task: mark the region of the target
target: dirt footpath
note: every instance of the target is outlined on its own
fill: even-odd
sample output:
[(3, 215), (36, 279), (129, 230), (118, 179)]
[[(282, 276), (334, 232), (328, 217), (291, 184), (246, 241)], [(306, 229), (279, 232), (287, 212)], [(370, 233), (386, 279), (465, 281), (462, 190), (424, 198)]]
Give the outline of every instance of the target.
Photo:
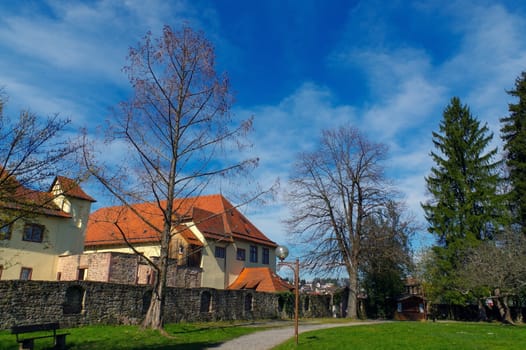
[[(221, 344), (215, 347), (207, 348), (211, 350), (264, 350), (271, 349), (289, 339), (294, 337), (294, 327), (286, 327), (257, 332), (234, 339)], [(382, 321), (371, 321), (367, 322), (330, 323), (322, 324), (299, 324), (299, 333), (315, 330), (329, 328), (353, 326), (382, 323)]]

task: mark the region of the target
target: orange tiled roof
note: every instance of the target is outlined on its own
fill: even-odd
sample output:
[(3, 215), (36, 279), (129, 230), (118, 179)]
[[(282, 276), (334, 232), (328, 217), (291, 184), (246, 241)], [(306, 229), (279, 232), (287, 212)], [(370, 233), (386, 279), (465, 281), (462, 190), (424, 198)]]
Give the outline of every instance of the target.
[[(174, 211), (182, 222), (193, 222), (205, 238), (232, 242), (235, 238), (276, 248), (277, 244), (269, 239), (247, 219), (227, 200), (221, 194), (211, 195), (174, 200)], [(131, 242), (152, 243), (159, 241), (159, 233), (162, 229), (163, 223), (162, 211), (156, 203), (142, 203), (133, 205), (132, 209), (122, 206), (102, 208), (91, 214), (87, 229), (85, 242), (86, 246), (105, 245), (116, 245), (123, 244), (124, 240), (114, 223), (117, 222)], [(151, 227), (145, 222), (152, 223)], [(163, 206), (167, 203), (160, 202)], [(141, 215), (145, 220), (141, 219)]]
[(84, 192), (77, 182), (72, 179), (62, 176), (57, 176), (54, 181), (50, 188), (50, 193), (56, 183), (59, 183), (60, 187), (65, 195), (80, 199), (86, 200), (92, 202), (96, 202), (96, 200), (91, 197)]
[[(92, 213), (89, 218), (86, 232), (85, 245), (107, 245), (124, 244), (125, 242), (119, 229), (126, 233), (127, 240), (132, 243), (139, 243), (156, 242), (160, 240), (160, 235), (156, 228), (162, 229), (162, 224), (163, 220), (161, 211), (152, 203), (136, 204), (134, 208), (148, 221), (152, 223), (154, 227), (147, 226), (142, 219), (128, 208), (123, 206), (119, 206), (102, 208)], [(118, 226), (114, 225), (118, 222)]]
[(186, 227), (187, 226), (183, 227), (181, 226), (178, 230), (181, 236), (185, 239), (187, 243), (192, 244), (192, 245), (202, 247), (203, 243), (196, 237), (193, 232)]
[(268, 267), (250, 267), (243, 269), (238, 277), (227, 289), (233, 290), (244, 289), (251, 289), (262, 292), (274, 292), (289, 291), (295, 289), (292, 285), (282, 279)]
[(71, 218), (71, 215), (65, 212), (55, 204), (53, 200), (54, 198), (53, 194), (47, 192), (43, 192), (30, 189), (20, 185), (16, 190), (12, 198), (12, 201), (3, 205), (4, 207), (9, 209), (33, 212), (50, 216), (62, 217), (67, 218)]
[(3, 198), (4, 202), (0, 202), (1, 207), (14, 210), (34, 212), (45, 215), (58, 217), (71, 218), (71, 215), (65, 212), (54, 203), (55, 196), (52, 192), (55, 183), (59, 182), (62, 190), (70, 196), (94, 202), (96, 201), (84, 192), (78, 184), (74, 180), (61, 176), (57, 176), (54, 181), (48, 192), (45, 192), (31, 189), (25, 186), (18, 181), (15, 177), (4, 170), (0, 169), (0, 180), (3, 184), (4, 188), (9, 193)]

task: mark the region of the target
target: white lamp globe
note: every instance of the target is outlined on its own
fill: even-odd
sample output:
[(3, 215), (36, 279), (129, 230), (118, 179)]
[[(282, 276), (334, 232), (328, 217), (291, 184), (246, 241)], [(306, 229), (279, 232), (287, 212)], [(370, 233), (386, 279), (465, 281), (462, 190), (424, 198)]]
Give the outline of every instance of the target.
[(282, 261), (287, 258), (288, 254), (289, 256), (289, 251), (287, 247), (281, 245), (277, 247), (275, 251), (277, 257)]

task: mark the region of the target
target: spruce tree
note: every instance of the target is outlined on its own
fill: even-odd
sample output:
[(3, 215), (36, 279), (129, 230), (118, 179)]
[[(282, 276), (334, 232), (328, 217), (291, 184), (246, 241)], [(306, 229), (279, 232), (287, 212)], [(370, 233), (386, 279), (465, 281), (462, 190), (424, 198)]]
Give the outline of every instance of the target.
[(513, 222), (522, 228), (522, 232), (526, 234), (526, 72), (523, 72), (515, 81), (515, 89), (508, 91), (508, 94), (518, 98), (518, 103), (509, 103), (509, 116), (500, 119), (502, 124), (501, 132), (501, 136), (504, 142), (506, 164), (509, 170), (509, 178), (511, 186), (511, 190), (509, 193), (511, 211), (514, 218)]
[(439, 126), (439, 132), (433, 132), (433, 143), (436, 150), (431, 152), (431, 156), (436, 166), (432, 167), (430, 176), (426, 178), (427, 188), (432, 198), (423, 205), (430, 232), (438, 236), (440, 242), (445, 248), (455, 242), (456, 247), (461, 241), (467, 244), (486, 239), (491, 239), (499, 223), (501, 216), (502, 198), (497, 193), (499, 182), (498, 170), (499, 162), (493, 161), (497, 153), (496, 147), (485, 152), (491, 141), (493, 136), (486, 125), (482, 126), (478, 120), (472, 116), (467, 105), (462, 105), (459, 97), (453, 97), (443, 113), (443, 119)]
[(496, 147), (487, 151), (493, 136), (486, 125), (481, 126), (480, 122), (471, 115), (469, 108), (461, 103), (459, 98), (453, 97), (443, 113), (443, 119), (439, 126), (439, 132), (433, 132), (433, 142), (435, 150), (430, 153), (435, 164), (426, 180), (431, 199), (422, 205), (428, 224), (428, 230), (439, 238), (439, 245), (433, 248), (433, 262), (430, 274), (434, 294), (441, 303), (464, 304), (471, 295), (460, 292), (462, 284), (459, 273), (469, 254), (470, 250), (484, 240), (492, 239), (502, 223), (503, 198), (498, 193), (500, 179), (498, 173), (500, 162), (493, 161), (497, 153)]

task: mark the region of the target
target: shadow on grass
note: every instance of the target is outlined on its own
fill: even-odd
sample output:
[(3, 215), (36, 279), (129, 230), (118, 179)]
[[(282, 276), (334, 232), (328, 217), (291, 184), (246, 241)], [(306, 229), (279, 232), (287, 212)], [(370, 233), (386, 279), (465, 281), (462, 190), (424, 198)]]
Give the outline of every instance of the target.
[[(138, 345), (137, 347), (133, 347), (133, 345), (128, 344), (120, 346), (117, 344), (113, 344), (111, 347), (112, 350), (119, 350), (123, 349), (130, 350), (203, 350), (203, 349), (219, 347), (223, 343), (219, 342), (218, 343), (202, 342), (194, 342), (196, 343), (174, 344), (166, 344)], [(92, 349), (102, 349), (100, 342), (92, 341), (94, 342), (87, 342), (77, 343), (73, 342), (68, 345), (67, 349), (71, 350)], [(104, 343), (104, 347), (106, 347), (108, 343)]]
[(281, 325), (275, 321), (274, 324), (266, 323), (261, 323), (254, 322), (250, 323), (240, 323), (236, 324), (222, 325), (212, 326), (206, 325), (202, 327), (192, 327), (184, 328), (178, 327), (178, 330), (172, 330), (168, 325), (165, 329), (167, 333), (175, 335), (180, 334), (196, 333), (205, 331), (231, 329), (231, 328), (244, 327), (246, 328), (251, 327), (257, 328), (261, 327), (261, 329), (270, 328), (274, 328), (282, 326), (287, 326), (290, 324), (285, 324)]
[(228, 325), (230, 326), (225, 326), (205, 327), (197, 328), (183, 329), (176, 331), (171, 330), (166, 328), (166, 332), (170, 335), (184, 334), (195, 333), (212, 330), (220, 330), (238, 327), (241, 325), (231, 325), (233, 326)]

